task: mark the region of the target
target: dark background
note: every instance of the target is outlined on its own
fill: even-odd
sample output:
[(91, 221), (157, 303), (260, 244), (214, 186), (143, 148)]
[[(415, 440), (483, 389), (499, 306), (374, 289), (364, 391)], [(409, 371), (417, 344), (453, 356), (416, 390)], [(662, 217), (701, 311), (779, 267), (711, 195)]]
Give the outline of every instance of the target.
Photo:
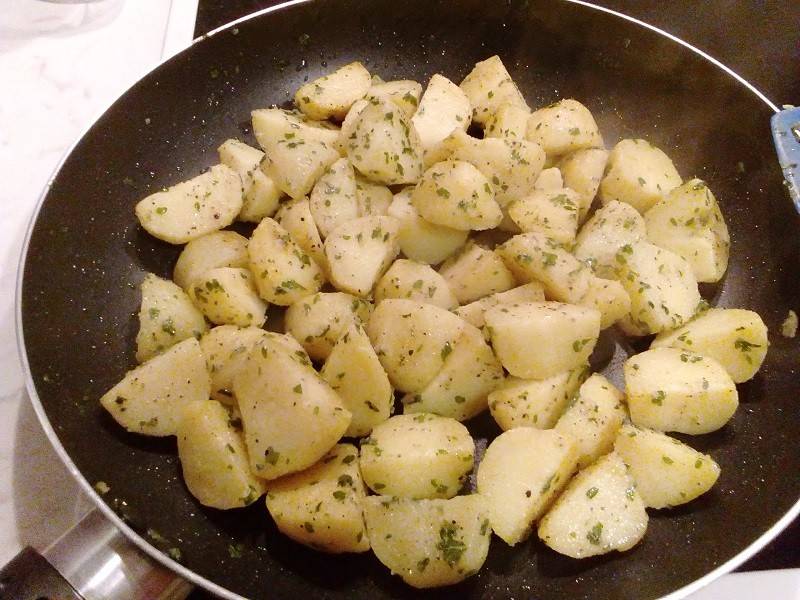
[[(776, 104), (800, 104), (800, 3), (795, 0), (605, 0), (597, 4), (628, 14), (672, 33), (716, 58), (750, 82)], [(280, 3), (272, 0), (200, 0), (195, 30), (196, 37), (244, 15)], [(738, 571), (800, 567), (800, 519)], [(202, 600), (210, 597), (205, 593), (195, 591), (190, 600)]]

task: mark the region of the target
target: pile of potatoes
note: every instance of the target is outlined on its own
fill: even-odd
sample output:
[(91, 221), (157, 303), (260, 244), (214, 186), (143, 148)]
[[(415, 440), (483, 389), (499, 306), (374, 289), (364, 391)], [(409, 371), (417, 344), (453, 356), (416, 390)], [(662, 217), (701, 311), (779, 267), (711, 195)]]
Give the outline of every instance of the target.
[[(522, 542), (534, 531), (554, 551), (577, 558), (630, 549), (645, 535), (648, 511), (683, 504), (710, 490), (721, 472), (714, 460), (664, 433), (704, 434), (723, 427), (738, 408), (736, 384), (754, 377), (768, 351), (767, 327), (749, 310), (709, 308), (698, 292), (698, 282), (718, 282), (727, 268), (730, 241), (723, 216), (707, 183), (682, 179), (667, 154), (643, 140), (623, 139), (608, 152), (590, 110), (572, 98), (532, 111), (498, 56), (479, 62), (459, 85), (435, 74), (424, 89), (415, 81), (383, 81), (355, 62), (301, 87), (295, 97), (297, 111), (268, 108), (252, 111), (252, 126), (261, 150), (234, 139), (219, 146), (220, 163), (197, 177), (146, 197), (135, 208), (140, 223), (152, 236), (183, 247), (171, 281), (149, 274), (142, 281), (135, 369), (101, 398), (102, 405), (126, 430), (146, 435), (176, 436), (186, 484), (199, 503), (220, 509), (243, 507), (262, 497), (280, 532), (323, 552), (372, 552), (392, 571), (416, 588), (453, 584), (480, 570), (493, 533), (510, 546)], [(614, 325), (629, 336), (655, 336), (649, 350), (629, 357), (624, 366), (624, 393), (599, 374), (590, 374), (588, 363), (601, 331)], [(502, 431), (479, 458), (465, 422), (488, 409)], [(282, 334), (264, 329), (268, 304), (284, 308)], [(256, 224), (249, 239), (225, 228), (238, 219)]]

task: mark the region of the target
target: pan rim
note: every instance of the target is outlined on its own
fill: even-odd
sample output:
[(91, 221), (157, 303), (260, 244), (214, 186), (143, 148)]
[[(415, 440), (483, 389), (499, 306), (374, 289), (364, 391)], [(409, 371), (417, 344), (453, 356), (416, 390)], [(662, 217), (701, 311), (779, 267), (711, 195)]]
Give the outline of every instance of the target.
[[(149, 557), (194, 584), (227, 600), (247, 600), (246, 598), (221, 586), (189, 569), (158, 550), (143, 537), (126, 524), (101, 497), (77, 467), (62, 444), (46, 413), (34, 383), (26, 349), (22, 318), (22, 293), (25, 270), (31, 238), (42, 208), (54, 181), (69, 157), (88, 132), (112, 106), (142, 80), (170, 60), (191, 50), (196, 44), (252, 19), (297, 5), (309, 3), (314, 0), (290, 0), (271, 7), (265, 8), (233, 20), (196, 38), (185, 48), (174, 55), (161, 60), (103, 107), (83, 129), (58, 161), (40, 194), (29, 219), (19, 257), (15, 291), (15, 336), (27, 394), (45, 434), (63, 464), (95, 506), (94, 510), (99, 510), (133, 543)], [(659, 600), (679, 600), (697, 591), (721, 576), (730, 572), (760, 551), (800, 515), (800, 497), (785, 514), (743, 550), (716, 568), (690, 583), (664, 596)], [(702, 50), (666, 31), (629, 15), (583, 0), (562, 0), (567, 2), (609, 14), (650, 30), (688, 49), (711, 63), (750, 91), (776, 113), (781, 111), (764, 93), (729, 67)]]

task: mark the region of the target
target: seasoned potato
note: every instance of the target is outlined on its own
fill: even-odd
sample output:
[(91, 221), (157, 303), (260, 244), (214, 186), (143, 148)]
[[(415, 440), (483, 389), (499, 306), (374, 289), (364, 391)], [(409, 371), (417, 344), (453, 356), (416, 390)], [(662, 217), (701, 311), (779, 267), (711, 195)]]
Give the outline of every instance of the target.
[(370, 547), (362, 512), (362, 503), (367, 495), (358, 466), (358, 449), (350, 444), (337, 444), (317, 463), (303, 471), (269, 482), (266, 501), (267, 508), (279, 530), (293, 540), (321, 551), (333, 553), (354, 552), (366, 552)]
[(423, 168), (422, 158), (423, 148), (418, 134), (404, 113), (391, 102), (382, 98), (372, 97), (367, 104), (358, 114), (352, 124), (353, 132), (346, 141), (346, 153), (352, 164), (367, 178), (378, 183), (389, 185), (414, 183), (420, 178)]
[(388, 187), (378, 184), (373, 183), (356, 174), (356, 195), (358, 207), (358, 215), (363, 217), (368, 216), (372, 216), (387, 215), (394, 195)]
[(550, 167), (542, 170), (534, 185), (534, 191), (550, 191), (565, 188), (565, 183), (559, 169), (555, 167)]
[(715, 282), (721, 279), (727, 268), (730, 246), (730, 239), (727, 227), (716, 200), (704, 181), (697, 179), (692, 179), (671, 191), (668, 196), (657, 202), (645, 214), (648, 239), (654, 244), (672, 251), (681, 256), (690, 264), (695, 277), (700, 282)]
[(405, 298), (434, 305), (448, 310), (458, 307), (458, 300), (451, 290), (445, 278), (426, 264), (404, 259), (397, 259), (378, 282), (375, 287), (374, 296), (376, 303), (388, 298)]
[(135, 208), (136, 215), (143, 228), (154, 237), (173, 244), (182, 244), (230, 225), (242, 209), (242, 181), (235, 171), (224, 165), (214, 165), (206, 172), (191, 179), (150, 195), (139, 202)]
[(292, 199), (282, 204), (275, 216), (275, 221), (288, 232), (292, 240), (324, 271), (328, 272), (328, 264), (321, 237), (310, 208), (309, 198)]
[(595, 309), (555, 302), (541, 302), (496, 306), (485, 312), (486, 325), (489, 329), (493, 348), (504, 367), (514, 376), (533, 379), (543, 379), (586, 363), (594, 348), (600, 331), (600, 313)]
[(591, 271), (582, 263), (555, 241), (538, 232), (531, 232), (517, 235), (495, 249), (518, 280), (522, 282), (539, 281), (544, 285), (546, 297), (563, 302), (578, 303), (587, 295), (590, 286), (592, 275)]
[(575, 558), (584, 558), (614, 551), (625, 551), (636, 545), (642, 538), (647, 528), (648, 518), (643, 501), (636, 492), (635, 485), (622, 460), (617, 454), (612, 452), (581, 472), (571, 481), (562, 495), (542, 519), (538, 529), (538, 536), (544, 543), (557, 552)]
[(193, 302), (212, 323), (237, 325), (241, 327), (260, 326), (265, 322), (267, 305), (258, 295), (251, 272), (246, 269), (223, 267), (208, 271), (193, 283), (189, 290), (189, 294)]
[(454, 346), (466, 326), (465, 322), (454, 314), (433, 305), (404, 299), (387, 299), (379, 303), (373, 312), (366, 329), (375, 350), (394, 387), (403, 392), (418, 392), (424, 389), (441, 370), (447, 357), (453, 352)]
[(448, 499), (423, 499), (417, 500), (383, 496), (369, 496), (364, 501), (364, 515), (373, 550), (380, 561), (410, 585), (417, 588), (430, 588), (458, 583), (475, 573), (482, 567), (488, 553), (491, 533), (484, 497), (475, 494)]
[(391, 101), (409, 120), (417, 110), (422, 94), (422, 85), (416, 81), (408, 80), (395, 80), (386, 82), (373, 83), (368, 92), (366, 97), (382, 97)]
[(478, 468), (477, 475), (478, 492), (486, 497), (489, 511), (489, 518), (493, 531), (508, 544), (512, 546), (528, 538), (534, 523), (565, 485), (576, 468), (577, 452), (574, 440), (553, 430), (543, 430), (527, 427), (522, 427), (502, 433), (490, 443)]
[(203, 505), (223, 510), (248, 506), (264, 494), (263, 483), (251, 473), (246, 449), (241, 434), (230, 423), (230, 416), (226, 408), (216, 401), (190, 402), (183, 406), (176, 434), (178, 453), (185, 483), (191, 494)]
[(368, 321), (372, 307), (368, 302), (349, 294), (340, 292), (325, 292), (306, 297), (289, 306), (285, 314), (285, 328), (303, 347), (314, 360), (325, 360), (341, 336), (353, 325), (359, 325)]
[(430, 80), (417, 109), (411, 120), (412, 124), (419, 134), (423, 149), (427, 152), (451, 134), (455, 128), (465, 132), (471, 121), (471, 106), (469, 100), (461, 89), (447, 78), (435, 73)]
[(660, 333), (651, 344), (650, 348), (669, 347), (689, 350), (714, 359), (724, 367), (736, 384), (750, 380), (759, 369), (765, 358), (769, 344), (767, 328), (758, 314), (749, 310), (712, 308), (704, 312), (680, 328)]
[(591, 113), (586, 106), (573, 99), (564, 99), (545, 107), (534, 111), (529, 118), (526, 131), (526, 138), (539, 144), (548, 156), (558, 156), (585, 148), (600, 147), (604, 144), (596, 123)]
[(499, 385), (504, 377), (502, 367), (489, 346), (485, 343), (481, 332), (467, 325), (450, 354), (446, 357), (442, 369), (421, 392), (407, 394), (402, 400), (404, 407), (404, 413), (432, 413), (462, 421), (469, 419), (487, 409), (487, 395)]
[(234, 380), (234, 391), (242, 418), (251, 467), (254, 473), (263, 479), (274, 479), (283, 475), (305, 469), (320, 460), (342, 436), (349, 426), (351, 415), (344, 407), (340, 398), (317, 373), (306, 356), (300, 352), (289, 352), (284, 345), (267, 338), (254, 349)]
[(336, 148), (339, 137), (338, 131), (316, 126), (304, 120), (295, 113), (274, 108), (254, 110), (252, 114), (253, 131), (259, 144), (267, 154), (260, 168), (285, 193), (294, 198), (301, 198), (309, 193), (317, 179), (322, 175), (326, 168), (337, 160), (340, 156)]
[(295, 103), (300, 110), (311, 118), (318, 120), (333, 119), (342, 120), (354, 102), (364, 97), (371, 85), (371, 75), (360, 62), (354, 62), (343, 66), (329, 74), (306, 83), (297, 90), (294, 97)]
[(248, 239), (235, 232), (231, 231), (217, 231), (195, 239), (189, 242), (180, 253), (173, 271), (173, 281), (187, 292), (194, 280), (209, 270), (221, 267), (229, 267), (240, 268), (247, 267), (249, 259), (247, 251)]
[(571, 370), (562, 372), (541, 380), (519, 378), (510, 376), (494, 391), (488, 396), (488, 402), (491, 413), (500, 428), (504, 431), (524, 426), (551, 430), (588, 374), (588, 365), (582, 365)]
[(576, 257), (592, 267), (596, 274), (607, 279), (614, 279), (617, 265), (616, 256), (621, 247), (646, 239), (645, 221), (638, 211), (629, 204), (612, 200), (597, 210), (594, 214), (581, 228), (577, 235), (574, 251)]
[(392, 216), (374, 216), (359, 218), (343, 224), (334, 231), (325, 241), (325, 252), (330, 268), (330, 280), (336, 288), (359, 296), (368, 296), (373, 287), (399, 253), (400, 249), (398, 239), (399, 221)]
[(369, 439), (362, 441), (361, 471), (367, 485), (378, 494), (415, 498), (451, 498), (458, 493), (473, 465), (474, 443), (466, 427), (453, 419), (425, 413), (411, 415), (397, 415), (374, 427)]
[(503, 292), (495, 293), (460, 307), (454, 310), (457, 315), (476, 327), (481, 328), (485, 325), (484, 315), (487, 310), (495, 306), (532, 302), (541, 302), (545, 300), (543, 286), (537, 282), (532, 282)]
[(512, 203), (508, 208), (509, 216), (522, 232), (539, 232), (560, 243), (569, 243), (574, 241), (578, 226), (579, 205), (581, 198), (576, 192), (568, 188), (563, 188), (558, 190), (546, 191), (534, 191), (530, 194)]
[(632, 422), (638, 426), (659, 430), (693, 434), (707, 433), (723, 427), (735, 412), (738, 406), (738, 395), (734, 382), (721, 365), (712, 358), (702, 356), (691, 351), (672, 348), (655, 348), (629, 358), (624, 365), (625, 388)]
[(691, 501), (711, 489), (720, 475), (720, 468), (710, 456), (701, 453), (673, 438), (662, 433), (629, 425), (625, 425), (619, 432), (614, 447), (616, 452), (628, 466), (630, 474), (636, 482), (636, 488), (646, 506), (656, 509), (680, 505)]
[(309, 199), (309, 207), (315, 223), (321, 236), (325, 238), (339, 226), (349, 222), (359, 217), (359, 208), (357, 199), (355, 174), (352, 166), (346, 158), (342, 158), (329, 166), (314, 186)]
[(179, 342), (190, 337), (198, 338), (208, 329), (202, 313), (192, 303), (189, 297), (176, 285), (169, 281), (147, 273), (141, 285), (141, 293), (142, 299), (138, 316), (139, 328), (136, 339), (136, 360), (141, 363)]
[(617, 389), (602, 375), (595, 373), (582, 384), (577, 394), (555, 425), (555, 430), (574, 438), (578, 445), (578, 463), (581, 468), (588, 466), (601, 456), (612, 450), (618, 432), (626, 416), (623, 394)]
[(271, 218), (265, 218), (255, 229), (248, 244), (249, 266), (254, 275), (259, 295), (268, 302), (282, 306), (286, 306), (319, 290), (324, 279), (320, 268), (291, 237), (287, 231)]
[(101, 397), (100, 402), (116, 421), (128, 431), (153, 436), (167, 436), (176, 434), (183, 405), (193, 402), (209, 400), (210, 381), (205, 362), (199, 343), (195, 338), (188, 338), (128, 372), (123, 379)]
[(520, 106), (512, 103), (504, 103), (499, 105), (494, 113), (486, 122), (484, 132), (484, 138), (513, 138), (521, 140), (525, 139), (527, 127), (527, 123), (530, 113), (529, 109)]
[(242, 207), (238, 216), (238, 220), (258, 223), (264, 217), (272, 216), (277, 210), (282, 193), (274, 181), (265, 175), (259, 168), (264, 156), (263, 152), (235, 139), (228, 139), (218, 149), (220, 162), (228, 166), (238, 173), (242, 181), (244, 193)]
[(455, 295), (459, 303), (465, 304), (495, 293), (503, 292), (515, 287), (516, 281), (500, 257), (492, 251), (471, 242), (457, 255), (452, 257), (443, 263), (439, 272)]
[(631, 304), (630, 318), (634, 326), (644, 334), (655, 333), (680, 326), (691, 318), (702, 303), (697, 283), (687, 262), (678, 255), (643, 241), (622, 246), (615, 258), (617, 265), (616, 276), (629, 295)]
[(682, 180), (672, 161), (664, 152), (642, 139), (627, 139), (619, 142), (612, 150), (608, 159), (608, 167), (599, 188), (600, 199), (605, 204), (612, 200), (629, 203), (643, 214), (665, 195), (681, 184)]
[(366, 334), (360, 324), (351, 323), (330, 352), (320, 372), (321, 376), (338, 394), (345, 408), (351, 412), (352, 418), (345, 435), (349, 437), (367, 436), (376, 425), (388, 419), (394, 407), (394, 397), (392, 388), (387, 376)]
[(504, 104), (509, 104), (525, 110), (529, 110), (524, 98), (509, 74), (501, 59), (496, 55), (477, 63), (473, 69), (461, 83), (460, 87), (469, 100), (473, 111), (473, 121), (483, 125), (497, 112), (499, 107)]
[(348, 144), (352, 142), (355, 138), (355, 133), (359, 115), (369, 104), (369, 100), (363, 99), (355, 102), (347, 114), (341, 125), (336, 145), (340, 155), (346, 157)]
[(564, 157), (559, 163), (559, 168), (564, 181), (564, 186), (573, 190), (579, 195), (580, 199), (578, 203), (579, 221), (583, 222), (586, 217), (599, 188), (608, 159), (609, 152), (603, 148), (584, 148), (571, 153)]
[(631, 302), (629, 294), (618, 281), (592, 277), (587, 294), (581, 299), (580, 305), (596, 309), (600, 312), (601, 318), (600, 328), (604, 329), (612, 325), (629, 314), (631, 309)]
[(424, 173), (420, 182), (413, 190), (411, 200), (414, 206), (422, 217), (431, 223), (465, 231), (490, 229), (498, 225), (502, 218), (502, 214), (494, 196), (494, 192), (488, 181), (479, 170), (469, 163), (463, 161), (449, 160), (436, 163)]
[(433, 265), (441, 262), (450, 256), (465, 244), (469, 232), (433, 224), (422, 218), (414, 207), (411, 201), (412, 188), (407, 188), (395, 195), (388, 210), (389, 215), (396, 218), (400, 223), (398, 238), (402, 252), (409, 259)]

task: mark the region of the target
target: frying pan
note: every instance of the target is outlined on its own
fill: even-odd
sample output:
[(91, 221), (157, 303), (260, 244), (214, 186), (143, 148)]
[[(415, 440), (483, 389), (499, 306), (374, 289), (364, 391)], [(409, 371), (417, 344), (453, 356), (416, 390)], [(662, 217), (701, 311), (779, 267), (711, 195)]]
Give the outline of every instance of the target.
[[(800, 511), (800, 473), (798, 345), (776, 333), (798, 295), (799, 218), (784, 191), (767, 124), (776, 108), (763, 95), (717, 63), (653, 29), (582, 3), (551, 0), (403, 0), (301, 0), (269, 9), (213, 32), (139, 81), (106, 111), (75, 146), (46, 191), (29, 235), (18, 294), (19, 333), (32, 401), (56, 449), (103, 512), (139, 547), (192, 582), (226, 597), (271, 597), (381, 598), (426, 595), (439, 598), (628, 598), (681, 597), (755, 553)], [(535, 539), (512, 549), (495, 539), (482, 572), (459, 585), (426, 593), (414, 592), (370, 556), (327, 556), (299, 546), (278, 533), (261, 503), (225, 513), (200, 506), (183, 486), (174, 441), (127, 434), (103, 412), (96, 400), (132, 367), (139, 285), (146, 271), (169, 277), (179, 249), (153, 239), (138, 226), (131, 211), (140, 197), (191, 176), (217, 161), (215, 147), (234, 135), (255, 144), (249, 125), (249, 110), (273, 104), (285, 105), (300, 84), (348, 61), (359, 60), (384, 78), (413, 78), (422, 82), (438, 71), (458, 82), (476, 61), (499, 53), (533, 107), (575, 96), (590, 106), (609, 145), (624, 137), (645, 137), (670, 153), (683, 177), (698, 176), (709, 181), (726, 215), (732, 239), (731, 263), (724, 281), (701, 291), (714, 306), (749, 308), (760, 313), (772, 332), (770, 353), (758, 377), (739, 387), (741, 407), (731, 422), (717, 433), (684, 439), (719, 462), (723, 474), (712, 492), (683, 507), (653, 513), (645, 540), (630, 552), (579, 561), (554, 554)], [(604, 373), (618, 383), (620, 366), (627, 352), (640, 350), (610, 336), (598, 361)], [(487, 416), (468, 424), (475, 437), (491, 437), (499, 432)], [(91, 486), (104, 481), (110, 490), (101, 497)], [(178, 547), (180, 564), (163, 553)]]

